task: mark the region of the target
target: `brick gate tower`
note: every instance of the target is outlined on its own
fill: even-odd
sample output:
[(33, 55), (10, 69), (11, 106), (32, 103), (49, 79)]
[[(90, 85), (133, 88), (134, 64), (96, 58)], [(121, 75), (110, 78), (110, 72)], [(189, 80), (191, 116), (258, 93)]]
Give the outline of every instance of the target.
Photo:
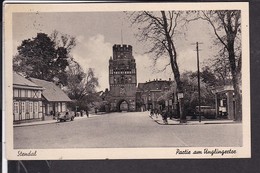
[(110, 96), (111, 110), (114, 111), (135, 111), (136, 109), (136, 87), (137, 83), (136, 74), (136, 65), (135, 60), (132, 54), (132, 46), (130, 45), (116, 45), (116, 43), (113, 47), (113, 57), (110, 57), (109, 64), (109, 76)]

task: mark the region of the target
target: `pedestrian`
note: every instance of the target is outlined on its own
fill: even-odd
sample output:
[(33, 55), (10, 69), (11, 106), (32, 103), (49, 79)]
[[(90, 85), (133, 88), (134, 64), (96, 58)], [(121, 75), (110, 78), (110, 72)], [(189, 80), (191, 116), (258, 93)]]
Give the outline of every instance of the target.
[(89, 113), (87, 109), (86, 108), (86, 113), (87, 117), (89, 117)]
[(83, 117), (83, 110), (81, 110), (80, 113), (81, 117)]
[(172, 121), (173, 117), (173, 111), (171, 109), (169, 112), (169, 117)]
[[(61, 116), (60, 111), (57, 116), (57, 121), (59, 121), (60, 116), (60, 114)], [(66, 113), (67, 115), (67, 112)]]
[(50, 116), (54, 117), (52, 118), (55, 119), (55, 117), (53, 111), (50, 111)]
[(151, 117), (153, 117), (154, 111), (155, 110), (151, 109), (150, 114)]
[(158, 109), (155, 109), (155, 115), (157, 119), (158, 117)]
[(162, 112), (162, 117), (164, 124), (168, 124), (167, 118), (168, 116), (168, 112), (165, 108)]

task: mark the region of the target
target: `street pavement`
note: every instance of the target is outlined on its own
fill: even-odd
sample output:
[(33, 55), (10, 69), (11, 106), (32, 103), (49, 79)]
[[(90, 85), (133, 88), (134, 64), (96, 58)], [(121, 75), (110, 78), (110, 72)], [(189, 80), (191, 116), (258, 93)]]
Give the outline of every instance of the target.
[(204, 122), (199, 124), (198, 122), (174, 125), (176, 120), (169, 120), (169, 125), (163, 125), (162, 121), (159, 116), (158, 119), (150, 118), (148, 112), (125, 112), (121, 113), (114, 113), (90, 116), (90, 118), (84, 117), (76, 117), (74, 121), (60, 122), (55, 121), (36, 123), (14, 126), (14, 149), (47, 149), (70, 148), (124, 148), (147, 147), (231, 147), (237, 147), (242, 146), (242, 124), (240, 123), (225, 122), (215, 124), (213, 123), (208, 124)]

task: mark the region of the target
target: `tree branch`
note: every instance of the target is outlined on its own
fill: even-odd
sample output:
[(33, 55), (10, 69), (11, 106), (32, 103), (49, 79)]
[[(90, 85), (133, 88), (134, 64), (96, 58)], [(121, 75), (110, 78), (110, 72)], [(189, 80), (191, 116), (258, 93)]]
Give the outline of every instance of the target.
[(207, 21), (209, 22), (213, 29), (215, 34), (222, 44), (228, 49), (228, 48), (227, 44), (223, 41), (217, 32), (215, 25), (213, 24), (210, 18), (206, 15), (204, 11), (202, 11), (202, 12), (206, 18)]

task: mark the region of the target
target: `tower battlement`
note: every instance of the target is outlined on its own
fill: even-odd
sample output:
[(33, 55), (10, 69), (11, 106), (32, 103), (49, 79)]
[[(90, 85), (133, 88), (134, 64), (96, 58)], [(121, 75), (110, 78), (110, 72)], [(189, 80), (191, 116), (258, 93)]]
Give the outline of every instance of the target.
[(132, 46), (130, 45), (122, 44), (124, 45), (116, 44), (113, 47), (113, 57), (114, 61), (116, 59), (131, 59), (133, 58), (132, 53)]
[(122, 44), (124, 45), (119, 44), (115, 44), (113, 47), (113, 51), (132, 51), (132, 46), (130, 45)]

